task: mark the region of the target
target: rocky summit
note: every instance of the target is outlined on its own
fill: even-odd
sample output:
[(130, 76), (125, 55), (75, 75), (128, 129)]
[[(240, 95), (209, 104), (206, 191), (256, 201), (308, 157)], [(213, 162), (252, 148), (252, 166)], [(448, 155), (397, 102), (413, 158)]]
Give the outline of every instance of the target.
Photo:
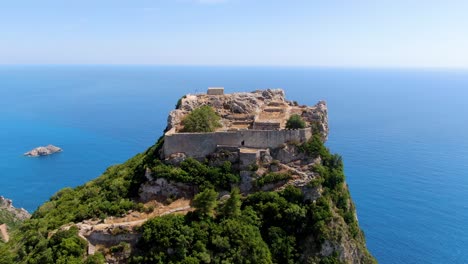
[(284, 129), (287, 121), (290, 116), (296, 114), (300, 115), (308, 124), (316, 124), (318, 129), (326, 137), (328, 134), (328, 122), (327, 107), (325, 101), (320, 101), (314, 106), (299, 105), (297, 102), (286, 100), (285, 93), (282, 89), (269, 89), (265, 90), (258, 90), (251, 92), (243, 92), (227, 94), (189, 94), (182, 97), (179, 101), (176, 109), (170, 112), (166, 131), (173, 133), (179, 132), (183, 128), (182, 121), (187, 114), (199, 107), (205, 105), (211, 106), (221, 118), (221, 125), (216, 131), (235, 131), (252, 129), (257, 130), (275, 130)]

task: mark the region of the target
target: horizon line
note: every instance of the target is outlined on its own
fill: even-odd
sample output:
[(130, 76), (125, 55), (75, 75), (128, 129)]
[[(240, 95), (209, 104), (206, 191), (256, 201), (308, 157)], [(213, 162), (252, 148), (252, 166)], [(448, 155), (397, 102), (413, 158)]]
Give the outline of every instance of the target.
[(284, 65), (278, 64), (169, 64), (147, 63), (0, 63), (0, 67), (11, 66), (88, 66), (129, 66), (142, 67), (140, 66), (155, 67), (216, 67), (227, 68), (231, 67), (254, 68), (262, 67), (263, 68), (305, 68), (328, 69), (351, 69), (374, 70), (448, 70), (467, 71), (468, 67), (446, 66), (420, 66), (410, 65), (406, 66), (374, 65), (316, 65), (311, 64), (309, 65), (296, 64), (298, 65), (288, 64)]

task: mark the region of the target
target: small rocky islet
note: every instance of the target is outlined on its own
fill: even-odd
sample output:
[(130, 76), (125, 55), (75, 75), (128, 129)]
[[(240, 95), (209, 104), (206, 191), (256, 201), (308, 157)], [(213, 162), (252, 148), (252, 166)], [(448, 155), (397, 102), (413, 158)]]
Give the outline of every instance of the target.
[(45, 156), (53, 154), (58, 152), (62, 152), (62, 149), (56, 146), (50, 144), (46, 146), (41, 146), (33, 149), (25, 153), (24, 152), (24, 156), (32, 157)]

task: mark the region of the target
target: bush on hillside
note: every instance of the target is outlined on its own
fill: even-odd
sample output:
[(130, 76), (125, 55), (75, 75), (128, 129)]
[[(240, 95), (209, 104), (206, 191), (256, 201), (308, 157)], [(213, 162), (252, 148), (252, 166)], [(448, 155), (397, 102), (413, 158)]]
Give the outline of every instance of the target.
[(182, 120), (182, 124), (184, 127), (181, 132), (214, 132), (217, 128), (221, 127), (220, 118), (216, 112), (214, 111), (212, 107), (208, 106), (201, 106), (190, 113)]
[(287, 119), (286, 128), (289, 129), (300, 129), (305, 128), (306, 124), (300, 116), (296, 114), (293, 115), (292, 114), (288, 120)]

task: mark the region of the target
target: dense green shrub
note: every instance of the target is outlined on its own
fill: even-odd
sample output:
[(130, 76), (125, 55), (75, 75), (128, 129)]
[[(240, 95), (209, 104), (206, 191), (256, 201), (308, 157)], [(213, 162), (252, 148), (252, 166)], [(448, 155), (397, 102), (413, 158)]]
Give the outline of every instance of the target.
[(0, 241), (0, 264), (9, 264), (14, 263), (14, 255), (9, 248), (8, 245)]
[(240, 192), (238, 188), (234, 188), (231, 192), (229, 199), (226, 202), (222, 207), (220, 212), (222, 217), (228, 218), (232, 218), (239, 217), (241, 214), (241, 203), (242, 205)]
[(312, 157), (317, 157), (319, 156), (323, 158), (321, 159), (327, 159), (330, 154), (327, 148), (324, 146), (323, 141), (320, 135), (318, 134), (314, 134), (308, 141), (299, 146), (299, 150), (306, 153), (308, 155)]
[(271, 172), (264, 175), (254, 181), (254, 185), (259, 188), (263, 187), (264, 185), (272, 183), (276, 183), (287, 180), (291, 179), (291, 175), (288, 173), (283, 173)]
[(306, 124), (304, 120), (298, 115), (296, 114), (292, 114), (287, 121), (286, 126), (287, 129), (300, 129), (305, 128)]
[[(15, 230), (18, 228), (22, 221), (21, 221), (16, 217), (14, 213), (10, 212), (9, 211), (0, 209), (0, 225), (2, 224), (6, 224), (9, 228), (10, 232), (11, 230)], [(0, 241), (1, 243), (1, 239)]]
[(214, 132), (217, 128), (221, 127), (219, 115), (214, 111), (212, 107), (204, 105), (194, 110), (185, 117), (182, 121), (183, 128), (182, 132)]
[(89, 255), (85, 261), (84, 264), (102, 264), (106, 263), (105, 258), (100, 252), (97, 252), (93, 255)]
[(185, 216), (175, 215), (170, 215), (153, 219), (148, 221), (141, 227), (143, 235), (138, 245), (139, 250), (132, 259), (131, 263), (266, 263), (264, 264), (272, 263), (271, 255), (267, 245), (263, 240), (258, 228), (242, 218), (228, 218), (230, 219), (208, 217), (209, 218), (195, 219), (189, 214)]
[(232, 184), (240, 182), (240, 175), (234, 171), (231, 166), (231, 163), (227, 161), (220, 167), (213, 167), (198, 161), (192, 158), (188, 158), (177, 167), (165, 164), (159, 161), (155, 162), (155, 166), (151, 168), (155, 177), (168, 179), (169, 180), (198, 185), (201, 189), (210, 188), (219, 188), (229, 190)]
[(214, 210), (217, 205), (217, 197), (218, 193), (215, 190), (211, 189), (207, 189), (195, 195), (195, 196), (192, 202), (193, 207), (196, 208), (196, 212), (202, 217), (213, 217), (214, 215)]

